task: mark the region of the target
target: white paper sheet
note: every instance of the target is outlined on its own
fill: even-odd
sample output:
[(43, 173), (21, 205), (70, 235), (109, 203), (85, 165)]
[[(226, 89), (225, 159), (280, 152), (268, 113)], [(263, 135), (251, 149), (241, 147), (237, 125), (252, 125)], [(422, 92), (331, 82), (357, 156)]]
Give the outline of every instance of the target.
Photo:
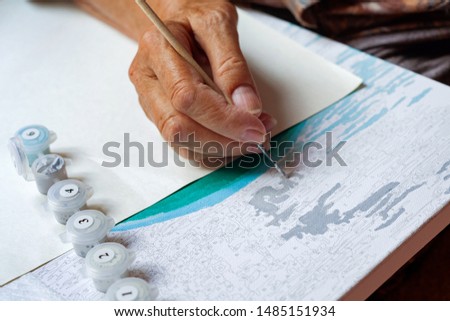
[[(28, 124), (41, 123), (57, 133), (58, 138), (51, 151), (72, 158), (72, 164), (68, 169), (69, 177), (80, 179), (93, 187), (95, 192), (87, 207), (100, 209), (119, 221), (151, 205), (189, 183), (207, 174), (206, 170), (190, 167), (177, 167), (173, 162), (173, 154), (169, 155), (169, 166), (161, 168), (148, 167), (138, 168), (135, 154), (130, 168), (106, 168), (101, 166), (102, 160), (111, 160), (103, 155), (101, 146), (110, 141), (123, 142), (124, 133), (129, 133), (131, 140), (143, 143), (154, 142), (155, 154), (162, 156), (162, 141), (157, 130), (147, 119), (138, 104), (136, 93), (127, 76), (128, 67), (136, 51), (136, 44), (105, 25), (68, 4), (35, 4), (22, 1), (1, 1), (0, 6), (1, 17), (0, 22), (0, 110), (1, 116), (0, 141), (6, 143), (16, 130)], [(360, 79), (318, 57), (260, 24), (241, 12), (240, 27), (242, 45), (256, 78), (265, 106), (275, 108), (273, 113), (279, 122), (276, 133), (308, 117), (351, 92), (360, 84)], [(6, 149), (0, 155), (1, 204), (0, 245), (0, 285), (5, 283), (45, 263), (68, 250), (72, 246), (61, 243), (58, 236), (63, 230), (50, 214), (41, 209), (46, 198), (38, 193), (34, 183), (26, 182), (15, 173)]]

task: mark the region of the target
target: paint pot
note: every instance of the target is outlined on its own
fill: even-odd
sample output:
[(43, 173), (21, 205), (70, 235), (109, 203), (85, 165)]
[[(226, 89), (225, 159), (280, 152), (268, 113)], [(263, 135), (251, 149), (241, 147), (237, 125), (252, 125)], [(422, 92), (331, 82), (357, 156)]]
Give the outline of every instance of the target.
[(87, 201), (93, 194), (93, 188), (75, 179), (67, 179), (54, 183), (47, 192), (47, 209), (52, 212), (59, 223), (64, 225), (71, 216), (77, 212), (84, 209)]
[(83, 210), (76, 213), (69, 218), (66, 225), (66, 231), (60, 235), (61, 240), (66, 243), (71, 242), (76, 254), (81, 257), (85, 257), (88, 251), (93, 248), (93, 247), (106, 241), (106, 236), (115, 224), (114, 220), (110, 217), (105, 216), (102, 212), (95, 210)]
[(138, 278), (132, 277), (128, 277), (115, 281), (108, 289), (105, 296), (105, 300), (110, 301), (153, 301), (158, 297), (159, 293), (158, 288), (149, 284), (145, 280)]
[(57, 138), (56, 134), (45, 127), (41, 125), (29, 125), (18, 130), (14, 136), (9, 140), (8, 147), (13, 162), (18, 174), (28, 180), (32, 179), (30, 168), (34, 161), (41, 156), (50, 153), (50, 149), (49, 147)]
[(46, 195), (51, 186), (55, 183), (59, 181), (67, 179), (66, 164), (65, 160), (59, 155), (53, 154), (49, 154), (38, 157), (33, 163), (31, 169), (33, 175), (36, 182), (37, 187), (40, 193)]
[(91, 249), (87, 254), (85, 260), (85, 273), (88, 277), (92, 278), (95, 286), (98, 291), (105, 292), (115, 281), (128, 276), (128, 269), (135, 258), (134, 252), (127, 250), (122, 244), (111, 242), (107, 242), (98, 245)]

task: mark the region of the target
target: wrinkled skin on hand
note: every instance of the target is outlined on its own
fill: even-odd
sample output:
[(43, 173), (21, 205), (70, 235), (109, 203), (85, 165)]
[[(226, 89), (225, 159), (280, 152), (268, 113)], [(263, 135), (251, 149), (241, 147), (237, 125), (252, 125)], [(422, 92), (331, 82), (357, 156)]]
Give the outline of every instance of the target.
[[(162, 135), (176, 150), (182, 156), (202, 162), (207, 157), (230, 159), (251, 152), (258, 152), (255, 144), (264, 142), (266, 134), (275, 126), (276, 122), (271, 116), (262, 112), (262, 104), (250, 71), (239, 46), (237, 27), (237, 13), (234, 5), (225, 0), (207, 1), (196, 1), (178, 0), (155, 10), (173, 34), (212, 78), (222, 92), (218, 93), (206, 85), (200, 75), (175, 51), (154, 26), (144, 33), (139, 42), (139, 48), (129, 70), (129, 76), (136, 88), (141, 105), (149, 119), (157, 126)], [(186, 144), (189, 135), (195, 138), (196, 144)], [(233, 105), (228, 104), (223, 94), (232, 98)]]

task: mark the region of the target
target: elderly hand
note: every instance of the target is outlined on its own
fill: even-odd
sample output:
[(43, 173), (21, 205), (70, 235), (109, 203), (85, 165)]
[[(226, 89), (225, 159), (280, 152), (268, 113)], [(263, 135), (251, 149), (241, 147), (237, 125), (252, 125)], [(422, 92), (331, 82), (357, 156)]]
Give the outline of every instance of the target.
[[(205, 0), (199, 1), (173, 0), (171, 1), (154, 1), (155, 5), (149, 2), (174, 35), (192, 55), (197, 62), (209, 73), (221, 91), (233, 100), (233, 105), (227, 104), (224, 96), (206, 85), (201, 77), (170, 45), (154, 26), (144, 33), (139, 43), (139, 49), (129, 71), (130, 78), (135, 86), (138, 93), (140, 102), (146, 114), (156, 125), (165, 139), (175, 147), (190, 145), (188, 149), (184, 148), (178, 150), (182, 156), (202, 161), (206, 157), (234, 157), (250, 152), (257, 152), (256, 143), (263, 143), (267, 132), (273, 128), (276, 122), (272, 117), (262, 112), (262, 104), (250, 72), (239, 46), (237, 28), (237, 13), (235, 7), (226, 0)], [(194, 136), (196, 144), (192, 144)]]

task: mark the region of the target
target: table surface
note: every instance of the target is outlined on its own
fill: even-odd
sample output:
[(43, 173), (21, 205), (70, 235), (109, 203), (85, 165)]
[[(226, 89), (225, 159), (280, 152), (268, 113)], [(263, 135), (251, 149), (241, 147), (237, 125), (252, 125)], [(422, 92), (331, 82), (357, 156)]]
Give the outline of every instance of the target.
[[(125, 243), (139, 254), (133, 268), (135, 274), (155, 283), (160, 289), (162, 299), (255, 299), (332, 300), (342, 298), (398, 249), (417, 231), (436, 219), (436, 214), (450, 201), (450, 112), (450, 88), (446, 86), (291, 24), (254, 12), (257, 18), (316, 53), (364, 78), (364, 87), (353, 94), (278, 136), (276, 140), (294, 139), (300, 147), (310, 140), (325, 144), (326, 132), (333, 132), (333, 147), (340, 141), (346, 142), (341, 151), (347, 166), (331, 165), (314, 168), (300, 167), (289, 181), (282, 180), (274, 171), (261, 166), (253, 170), (231, 169), (220, 170), (196, 182), (117, 226), (111, 238)], [(84, 280), (77, 274), (83, 263), (72, 251), (0, 289), (0, 298), (99, 299), (103, 295), (93, 290), (90, 280)], [(449, 215), (445, 214), (431, 233), (436, 234), (450, 222)], [(423, 244), (412, 242), (412, 248), (416, 253)], [(378, 278), (379, 286), (389, 275)]]

